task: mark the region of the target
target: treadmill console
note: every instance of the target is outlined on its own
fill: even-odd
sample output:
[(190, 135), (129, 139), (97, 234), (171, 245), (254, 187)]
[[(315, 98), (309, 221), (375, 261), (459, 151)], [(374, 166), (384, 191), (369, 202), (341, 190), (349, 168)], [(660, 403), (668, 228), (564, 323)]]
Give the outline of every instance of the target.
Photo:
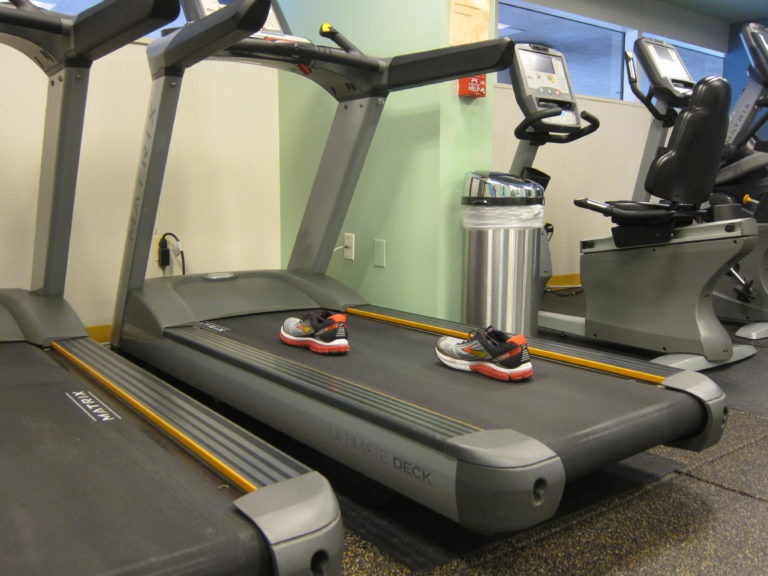
[(676, 48), (672, 45), (657, 39), (643, 37), (636, 40), (634, 46), (634, 51), (647, 76), (653, 92), (653, 96), (673, 107), (681, 107), (686, 105), (695, 84), (683, 62)]
[(749, 58), (752, 69), (752, 74), (757, 74), (756, 79), (764, 85), (768, 84), (768, 27), (755, 23), (751, 23), (744, 26), (741, 35), (741, 39)]
[(546, 46), (534, 44), (518, 43), (515, 47), (515, 59), (510, 70), (517, 101), (526, 118), (545, 110), (560, 109), (559, 114), (541, 119), (537, 122), (542, 124), (549, 130), (560, 132), (575, 132), (581, 128), (579, 113), (563, 54)]
[[(270, 40), (309, 43), (308, 39), (291, 35), (288, 25), (277, 0), (272, 0), (267, 20), (261, 30), (251, 35), (251, 38)], [(232, 2), (225, 0), (181, 0), (182, 8), (188, 21), (194, 21), (205, 17)]]

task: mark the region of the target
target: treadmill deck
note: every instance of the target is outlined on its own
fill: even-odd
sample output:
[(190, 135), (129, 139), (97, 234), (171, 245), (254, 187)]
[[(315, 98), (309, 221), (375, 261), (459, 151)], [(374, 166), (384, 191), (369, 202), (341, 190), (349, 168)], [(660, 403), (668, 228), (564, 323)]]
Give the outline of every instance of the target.
[(409, 411), (412, 406), (421, 407), (427, 415), (436, 413), (457, 424), (456, 435), (476, 430), (511, 429), (537, 439), (561, 456), (568, 477), (579, 475), (600, 463), (622, 458), (648, 447), (696, 434), (703, 425), (704, 410), (697, 399), (684, 393), (614, 375), (533, 357), (534, 375), (530, 380), (520, 383), (505, 383), (476, 374), (453, 370), (441, 364), (434, 354), (435, 334), (355, 316), (348, 316), (351, 351), (347, 355), (328, 356), (285, 345), (279, 339), (279, 330), (284, 318), (302, 313), (280, 312), (221, 319), (191, 327), (168, 329), (166, 335), (175, 340), (202, 337), (207, 341), (230, 340), (260, 351), (268, 363), (277, 362), (277, 370), (303, 370), (309, 387), (324, 387), (331, 400), (345, 395), (345, 389), (360, 388), (373, 394), (373, 400), (363, 399), (360, 416), (381, 417), (378, 402), (400, 402), (400, 410)]

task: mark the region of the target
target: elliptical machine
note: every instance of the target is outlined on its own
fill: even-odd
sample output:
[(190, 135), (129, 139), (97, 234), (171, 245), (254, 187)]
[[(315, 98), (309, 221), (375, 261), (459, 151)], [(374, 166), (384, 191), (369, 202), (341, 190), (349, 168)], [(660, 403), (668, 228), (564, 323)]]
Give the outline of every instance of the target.
[(719, 317), (739, 323), (747, 323), (736, 332), (738, 336), (752, 340), (768, 337), (768, 193), (768, 142), (758, 137), (768, 118), (768, 27), (754, 23), (744, 25), (741, 34), (741, 39), (749, 58), (748, 82), (737, 101), (731, 114), (722, 165), (717, 177), (711, 202), (720, 206), (742, 206), (757, 221), (759, 236), (758, 246), (740, 262), (740, 270), (727, 275), (718, 282), (713, 295), (714, 308)]

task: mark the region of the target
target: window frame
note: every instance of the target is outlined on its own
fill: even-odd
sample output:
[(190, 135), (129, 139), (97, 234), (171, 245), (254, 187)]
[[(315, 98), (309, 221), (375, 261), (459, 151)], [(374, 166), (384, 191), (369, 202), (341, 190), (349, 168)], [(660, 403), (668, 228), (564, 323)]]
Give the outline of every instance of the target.
[[(551, 16), (606, 29), (613, 32), (621, 32), (624, 36), (624, 51), (632, 52), (635, 40), (639, 37), (649, 37), (658, 38), (678, 47), (716, 57), (720, 59), (723, 65), (721, 75), (724, 74), (725, 53), (665, 36), (646, 30), (625, 26), (576, 13), (563, 10), (524, 0), (497, 0), (496, 21), (497, 35), (502, 37), (503, 25), (499, 21), (500, 5), (515, 7)], [(621, 98), (595, 94), (578, 94), (582, 96), (586, 96), (617, 101), (638, 102), (630, 88), (626, 68), (623, 64), (620, 90)], [(621, 56), (622, 64), (624, 61), (623, 52)]]

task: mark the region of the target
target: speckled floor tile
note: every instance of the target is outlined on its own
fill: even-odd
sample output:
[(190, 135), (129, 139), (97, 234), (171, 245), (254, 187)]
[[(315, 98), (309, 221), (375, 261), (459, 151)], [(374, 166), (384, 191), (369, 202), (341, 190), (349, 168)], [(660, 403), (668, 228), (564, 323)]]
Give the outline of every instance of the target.
[[(453, 525), (428, 517), (414, 520), (406, 508), (387, 530), (401, 529), (403, 555), (387, 544), (388, 554), (364, 537), (350, 532), (346, 541), (351, 544), (345, 556), (345, 575), (420, 574), (482, 576), (505, 575), (683, 575), (754, 576), (765, 574), (768, 563), (768, 419), (734, 410), (721, 443), (699, 454), (667, 447), (656, 449), (574, 484), (561, 513), (549, 523), (519, 533), (486, 537), (464, 534)], [(412, 557), (422, 552), (429, 556), (421, 564)]]
[(699, 575), (740, 576), (763, 575), (768, 564), (768, 503), (685, 476), (676, 476), (648, 487), (632, 497), (593, 510), (575, 522), (555, 523), (496, 544), (479, 554), (468, 556), (459, 561), (436, 568), (432, 574), (501, 575), (634, 575)]
[(345, 537), (345, 550), (343, 562), (343, 574), (348, 576), (378, 574), (396, 576), (412, 574), (407, 568), (379, 550), (376, 546), (351, 532), (347, 531)]
[(692, 477), (768, 502), (768, 438), (762, 438), (738, 450), (720, 458), (694, 468), (690, 473)]

